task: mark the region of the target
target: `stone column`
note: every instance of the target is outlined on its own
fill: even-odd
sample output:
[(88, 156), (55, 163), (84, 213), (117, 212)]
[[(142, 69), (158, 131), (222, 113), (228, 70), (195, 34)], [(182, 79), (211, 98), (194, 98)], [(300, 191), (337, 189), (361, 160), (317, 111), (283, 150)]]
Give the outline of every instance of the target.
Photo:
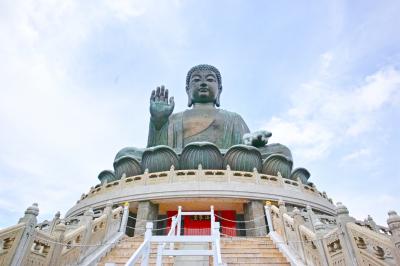
[[(245, 228), (247, 229), (251, 229), (253, 230), (246, 230), (246, 236), (266, 236), (267, 234), (263, 203), (262, 201), (258, 201), (252, 200), (244, 204), (244, 220), (246, 221), (250, 221), (251, 219), (251, 222), (246, 222), (245, 224)], [(258, 228), (256, 229), (252, 229), (253, 228)]]
[(146, 222), (150, 222), (157, 219), (158, 213), (158, 205), (154, 204), (150, 201), (140, 201), (138, 205), (138, 209), (136, 219), (135, 229), (134, 234), (135, 236), (140, 235), (144, 233), (146, 228)]

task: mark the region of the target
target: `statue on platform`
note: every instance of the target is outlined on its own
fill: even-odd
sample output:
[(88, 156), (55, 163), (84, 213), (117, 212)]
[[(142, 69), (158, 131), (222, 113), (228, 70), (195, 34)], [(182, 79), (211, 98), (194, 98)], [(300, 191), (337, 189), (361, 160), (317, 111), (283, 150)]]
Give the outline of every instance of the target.
[(264, 147), (272, 133), (261, 130), (251, 134), (246, 124), (240, 115), (236, 113), (217, 108), (220, 106), (220, 97), (222, 90), (222, 82), (221, 75), (218, 69), (209, 65), (199, 65), (190, 69), (186, 78), (186, 90), (188, 97), (188, 106), (193, 108), (179, 113), (172, 114), (174, 107), (174, 101), (173, 97), (169, 97), (169, 91), (163, 86), (157, 87), (152, 93), (150, 99), (150, 112), (151, 116), (149, 130), (148, 147), (160, 145), (165, 145), (177, 149), (181, 149), (190, 143), (206, 141), (213, 143), (220, 149), (227, 149), (234, 145), (241, 144), (252, 145), (256, 147)]

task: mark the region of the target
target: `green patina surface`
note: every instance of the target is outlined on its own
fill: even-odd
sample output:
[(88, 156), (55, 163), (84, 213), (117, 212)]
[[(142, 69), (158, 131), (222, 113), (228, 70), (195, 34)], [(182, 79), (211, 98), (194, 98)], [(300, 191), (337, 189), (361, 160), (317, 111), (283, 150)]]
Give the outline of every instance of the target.
[(282, 144), (277, 143), (267, 145), (268, 141), (272, 134), (264, 130), (251, 133), (245, 122), (239, 114), (225, 110), (219, 108), (222, 89), (222, 78), (218, 69), (209, 65), (199, 65), (190, 69), (186, 77), (186, 91), (188, 98), (188, 104), (191, 108), (179, 113), (173, 113), (175, 105), (174, 98), (169, 96), (169, 92), (163, 85), (152, 91), (150, 99), (150, 120), (147, 149), (142, 149), (131, 147), (125, 148), (118, 152), (114, 161), (114, 173), (107, 171), (101, 173), (98, 178), (103, 181), (121, 178), (124, 175), (135, 175), (143, 173), (146, 169), (150, 172), (168, 171), (172, 166), (176, 169), (197, 169), (200, 163), (204, 169), (225, 169), (229, 165), (232, 170), (250, 172), (256, 170), (265, 174), (276, 175), (280, 173), (284, 178), (299, 179), (306, 184), (310, 174), (306, 169), (300, 168), (292, 172), (293, 161), (291, 151)]

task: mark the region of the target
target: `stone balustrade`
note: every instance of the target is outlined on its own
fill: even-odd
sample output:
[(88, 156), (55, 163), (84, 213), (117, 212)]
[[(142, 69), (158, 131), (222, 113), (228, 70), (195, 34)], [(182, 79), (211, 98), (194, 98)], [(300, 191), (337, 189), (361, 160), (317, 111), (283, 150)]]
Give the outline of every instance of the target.
[(169, 171), (154, 173), (145, 172), (144, 174), (135, 176), (127, 177), (109, 183), (105, 182), (96, 186), (91, 188), (87, 194), (83, 194), (78, 202), (85, 199), (112, 189), (118, 189), (115, 187), (128, 186), (149, 185), (154, 184), (187, 182), (194, 181), (200, 181), (227, 182), (225, 183), (235, 182), (261, 184), (284, 187), (290, 189), (299, 190), (319, 196), (328, 199), (325, 193), (319, 192), (315, 187), (304, 184), (299, 180), (296, 181), (284, 178), (280, 175), (274, 176), (263, 174), (256, 171), (252, 172), (248, 172), (225, 170), (204, 170), (200, 169), (196, 170), (174, 170), (173, 168)]
[(292, 201), (295, 204), (304, 206), (309, 204), (325, 213), (330, 215), (334, 213), (334, 207), (326, 193), (318, 191), (316, 187), (307, 184), (303, 184), (300, 180), (291, 180), (284, 178), (279, 174), (276, 176), (263, 174), (256, 171), (251, 172), (237, 171), (230, 170), (228, 165), (227, 170), (214, 170), (202, 169), (200, 164), (200, 168), (195, 170), (175, 170), (172, 166), (170, 171), (151, 173), (146, 172), (142, 175), (123, 177), (120, 179), (109, 183), (105, 182), (91, 188), (88, 193), (82, 195), (75, 206), (67, 212), (67, 217), (79, 215), (89, 206), (96, 208), (102, 208), (107, 200), (116, 201), (127, 201), (150, 200), (158, 198), (190, 197), (193, 193), (193, 187), (197, 189), (196, 196), (204, 195), (217, 197), (248, 198), (256, 197), (262, 200), (269, 199), (278, 199), (283, 198), (288, 202)]
[[(345, 266), (350, 265), (400, 265), (400, 247), (397, 246), (400, 227), (392, 225), (400, 223), (400, 217), (394, 212), (389, 212), (389, 217), (388, 222), (389, 228), (387, 231), (383, 231), (357, 224), (355, 219), (350, 216), (347, 210), (342, 204), (338, 203), (335, 221), (328, 224), (325, 224), (320, 221), (320, 217), (325, 218), (327, 217), (314, 214), (311, 208), (307, 207), (307, 215), (301, 214), (299, 210), (295, 209), (291, 212), (287, 212), (285, 205), (281, 200), (279, 206), (267, 205), (265, 209), (267, 216), (271, 221), (270, 234), (276, 234), (280, 237), (272, 239), (279, 239), (287, 245), (293, 259), (297, 260), (306, 265), (341, 265)], [(306, 218), (313, 219), (310, 223), (306, 223)], [(381, 226), (376, 226), (376, 228), (386, 228)]]
[[(80, 218), (77, 225), (69, 226), (56, 215), (55, 219), (44, 227), (45, 223), (37, 224), (36, 218), (39, 210), (36, 204), (28, 208), (23, 218), (21, 218), (18, 224), (4, 229), (0, 230), (0, 265), (76, 265), (81, 264), (85, 265), (87, 260), (93, 261), (102, 259), (99, 250), (106, 250), (105, 247), (111, 248), (124, 234), (124, 226), (120, 224), (125, 224), (128, 217), (128, 206), (122, 207), (112, 208), (112, 204), (108, 203), (101, 216), (95, 218), (91, 209), (87, 210), (84, 215)], [(98, 257), (92, 258), (95, 254)]]

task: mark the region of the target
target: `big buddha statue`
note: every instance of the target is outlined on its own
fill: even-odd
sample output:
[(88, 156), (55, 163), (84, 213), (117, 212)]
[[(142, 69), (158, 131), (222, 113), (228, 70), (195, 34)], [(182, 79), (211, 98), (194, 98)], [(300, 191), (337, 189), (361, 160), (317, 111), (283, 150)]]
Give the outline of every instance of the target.
[(222, 79), (219, 70), (212, 65), (196, 65), (188, 71), (186, 78), (186, 91), (188, 98), (188, 110), (173, 114), (175, 104), (173, 97), (169, 97), (169, 92), (163, 85), (152, 91), (150, 99), (150, 121), (147, 148), (142, 149), (127, 147), (118, 152), (114, 161), (114, 174), (110, 171), (103, 171), (99, 176), (99, 180), (114, 180), (119, 179), (123, 176), (133, 176), (146, 172), (158, 172), (170, 170), (171, 166), (175, 169), (197, 169), (200, 165), (205, 169), (230, 169), (240, 171), (251, 171), (255, 169), (266, 174), (275, 175), (279, 172), (284, 178), (302, 179), (306, 182), (310, 174), (301, 168), (293, 172), (295, 176), (291, 176), (293, 162), (290, 150), (279, 143), (267, 145), (268, 139), (272, 134), (264, 130), (251, 133), (245, 122), (239, 114), (224, 110), (219, 108), (222, 89)]
[(178, 113), (172, 114), (174, 109), (174, 98), (169, 96), (168, 90), (163, 86), (158, 87), (152, 91), (150, 99), (150, 112), (151, 116), (149, 130), (148, 143), (148, 147), (160, 145), (166, 145), (175, 149), (181, 149), (190, 143), (204, 141), (211, 142), (221, 149), (227, 149), (236, 144), (242, 144), (246, 141), (256, 147), (260, 147), (265, 145), (269, 136), (271, 136), (270, 132), (260, 131), (251, 135), (248, 127), (240, 115), (236, 113), (217, 108), (220, 106), (220, 97), (222, 90), (222, 79), (219, 70), (213, 66), (204, 64), (195, 66), (188, 71), (186, 78), (186, 92), (188, 96), (188, 106), (193, 108)]

